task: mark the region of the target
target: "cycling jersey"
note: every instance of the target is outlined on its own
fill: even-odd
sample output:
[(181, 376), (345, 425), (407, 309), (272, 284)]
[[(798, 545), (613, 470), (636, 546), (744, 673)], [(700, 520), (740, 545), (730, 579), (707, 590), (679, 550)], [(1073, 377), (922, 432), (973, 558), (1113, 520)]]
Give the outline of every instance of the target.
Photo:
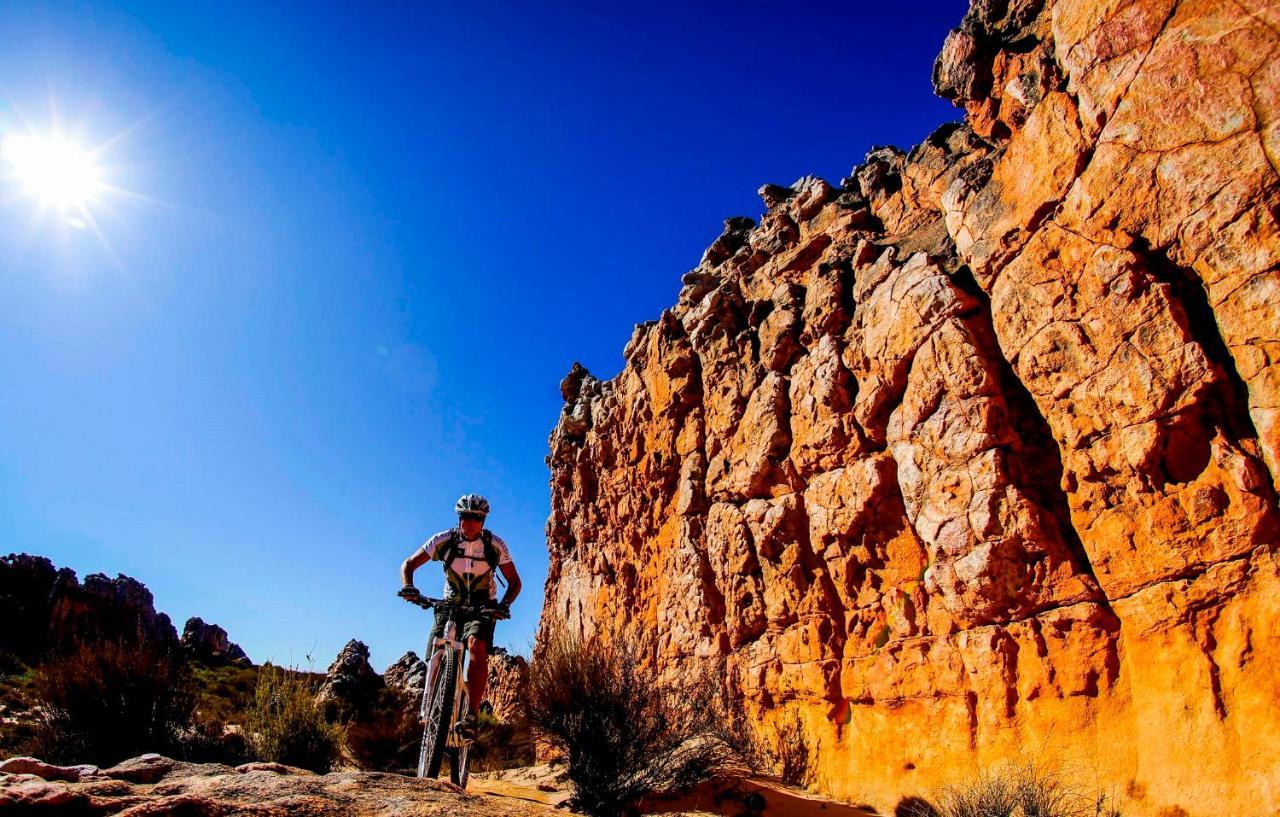
[[(483, 536), (478, 536), (473, 540), (465, 540), (460, 532), (451, 529), (435, 534), (422, 545), (418, 552), (431, 560), (438, 559), (443, 545), (456, 535), (455, 556), (444, 566), (446, 582), (445, 589), (447, 596), (471, 598), (487, 596), (490, 601), (497, 601), (497, 583), (486, 557)], [(512, 560), (507, 546), (499, 536), (490, 532), (491, 546), (496, 553), (498, 565), (511, 564)]]

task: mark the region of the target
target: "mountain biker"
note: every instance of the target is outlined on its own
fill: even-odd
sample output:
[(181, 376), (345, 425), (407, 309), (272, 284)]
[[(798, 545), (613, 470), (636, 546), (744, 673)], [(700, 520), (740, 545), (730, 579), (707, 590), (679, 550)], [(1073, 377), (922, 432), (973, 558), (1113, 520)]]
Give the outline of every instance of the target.
[[(494, 608), (495, 616), (464, 617), (457, 620), (461, 636), (470, 653), (467, 681), (469, 695), (467, 716), (457, 725), (458, 734), (468, 738), (474, 737), (476, 715), (486, 690), (488, 675), (487, 656), (493, 637), (496, 619), (510, 618), (510, 605), (520, 593), (521, 581), (504, 540), (483, 526), (491, 507), (486, 499), (478, 494), (466, 494), (459, 498), (455, 506), (459, 519), (458, 527), (436, 533), (404, 561), (401, 568), (402, 587), (398, 595), (410, 600), (422, 597), (413, 583), (413, 573), (430, 560), (444, 561), (447, 598), (469, 605)], [(430, 644), (442, 635), (446, 619), (437, 609)], [(507, 587), (501, 601), (497, 601), (496, 569), (506, 578)]]

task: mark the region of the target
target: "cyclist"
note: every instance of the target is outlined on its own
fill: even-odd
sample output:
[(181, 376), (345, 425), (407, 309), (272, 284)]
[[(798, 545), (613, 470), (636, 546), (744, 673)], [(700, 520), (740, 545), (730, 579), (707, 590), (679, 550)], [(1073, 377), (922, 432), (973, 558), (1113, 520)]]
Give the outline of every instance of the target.
[[(420, 594), (413, 583), (413, 574), (422, 565), (433, 560), (442, 561), (446, 579), (446, 596), (469, 605), (495, 608), (495, 616), (468, 617), (459, 621), (460, 634), (470, 653), (467, 681), (469, 695), (467, 716), (457, 725), (457, 732), (464, 738), (474, 738), (476, 715), (486, 690), (488, 675), (487, 656), (493, 637), (496, 618), (510, 618), (510, 606), (521, 591), (521, 581), (504, 540), (483, 526), (491, 507), (486, 499), (478, 494), (466, 494), (459, 498), (455, 506), (459, 519), (458, 527), (436, 533), (404, 561), (401, 568), (402, 587), (398, 594), (405, 599), (419, 598)], [(446, 619), (437, 611), (430, 644), (443, 634)], [(507, 588), (500, 602), (497, 598), (496, 570), (506, 578)]]

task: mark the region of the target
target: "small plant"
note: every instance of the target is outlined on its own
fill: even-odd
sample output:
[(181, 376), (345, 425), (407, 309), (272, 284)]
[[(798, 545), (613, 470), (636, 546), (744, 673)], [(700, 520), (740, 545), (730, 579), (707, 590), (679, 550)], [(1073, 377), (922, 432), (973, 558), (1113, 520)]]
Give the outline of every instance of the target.
[(1012, 765), (995, 772), (984, 772), (968, 782), (944, 789), (935, 798), (935, 804), (916, 796), (906, 798), (895, 808), (895, 817), (1120, 817), (1120, 812), (1103, 793), (1089, 793), (1065, 780), (1058, 772), (1030, 763), (1019, 765)]
[(266, 664), (260, 668), (253, 703), (247, 714), (245, 728), (248, 745), (252, 754), (259, 759), (312, 770), (321, 773), (329, 772), (343, 739), (342, 728), (326, 722), (322, 709), (315, 701), (316, 684), (303, 673)]
[(35, 698), (41, 713), (27, 751), (54, 762), (88, 762), (106, 766), (146, 752), (179, 753), (182, 735), (190, 726), (194, 704), (188, 672), (176, 649), (139, 640), (113, 640), (83, 643), (69, 653), (45, 661), (34, 674)]
[(633, 641), (587, 642), (559, 628), (550, 628), (529, 669), (528, 718), (535, 733), (561, 755), (579, 809), (590, 815), (616, 815), (648, 793), (678, 792), (710, 778), (740, 776), (746, 766), (733, 744), (715, 680), (694, 673), (679, 689), (660, 685), (652, 671), (646, 670), (641, 651)]

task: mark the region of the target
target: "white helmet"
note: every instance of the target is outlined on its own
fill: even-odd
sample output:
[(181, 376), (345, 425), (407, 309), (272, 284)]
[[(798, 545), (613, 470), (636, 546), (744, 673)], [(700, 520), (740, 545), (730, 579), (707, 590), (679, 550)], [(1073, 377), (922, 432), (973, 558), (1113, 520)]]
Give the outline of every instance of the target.
[(472, 514), (479, 515), (482, 519), (488, 515), (490, 511), (490, 506), (488, 502), (484, 497), (477, 494), (466, 494), (459, 498), (455, 505), (455, 510), (459, 515), (466, 514)]

